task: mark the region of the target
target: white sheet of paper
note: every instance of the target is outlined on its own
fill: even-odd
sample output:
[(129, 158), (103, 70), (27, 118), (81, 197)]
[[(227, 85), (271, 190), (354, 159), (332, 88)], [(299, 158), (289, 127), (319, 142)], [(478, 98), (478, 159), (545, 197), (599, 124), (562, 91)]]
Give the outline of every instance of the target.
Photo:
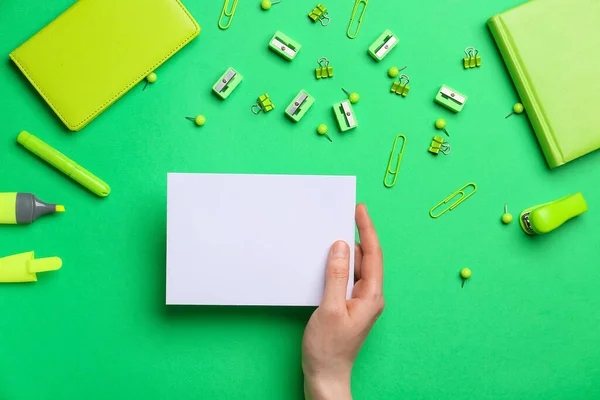
[(166, 304), (211, 305), (262, 305), (317, 306), (323, 297), (326, 262), (330, 247), (336, 240), (345, 240), (351, 247), (350, 277), (346, 297), (350, 298), (353, 286), (354, 262), (356, 176), (248, 175), (168, 173), (167, 204), (167, 269)]

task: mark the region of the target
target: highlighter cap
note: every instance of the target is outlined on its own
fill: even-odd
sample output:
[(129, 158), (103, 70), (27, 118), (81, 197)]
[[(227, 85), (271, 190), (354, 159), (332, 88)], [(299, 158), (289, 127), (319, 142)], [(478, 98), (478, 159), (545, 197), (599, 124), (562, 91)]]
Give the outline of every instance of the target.
[(103, 197), (107, 197), (110, 193), (110, 187), (103, 181), (97, 178), (81, 167), (80, 167), (73, 170), (70, 176), (70, 178), (74, 180), (98, 196)]

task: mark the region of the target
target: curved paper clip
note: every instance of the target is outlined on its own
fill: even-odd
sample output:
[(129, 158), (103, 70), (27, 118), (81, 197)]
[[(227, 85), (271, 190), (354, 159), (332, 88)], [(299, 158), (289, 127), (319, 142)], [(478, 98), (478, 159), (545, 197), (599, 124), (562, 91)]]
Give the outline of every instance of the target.
[[(386, 172), (384, 176), (384, 186), (388, 188), (393, 187), (396, 183), (404, 150), (407, 140), (405, 135), (399, 134), (401, 135), (397, 135), (394, 141), (389, 160)], [(403, 139), (397, 161), (396, 168), (392, 170), (393, 161), (397, 143), (400, 138)], [(393, 175), (393, 179), (391, 183), (388, 183), (388, 177)]]
[[(449, 196), (444, 200), (432, 208), (429, 213), (430, 217), (435, 219), (438, 218), (448, 211), (451, 211), (475, 193), (477, 189), (477, 187), (475, 183), (470, 182), (465, 185)], [(444, 205), (457, 196), (460, 196), (451, 206), (446, 208), (441, 212), (434, 215), (434, 211), (439, 207)], [(464, 190), (471, 186), (474, 189), (466, 195)]]
[[(365, 13), (368, 5), (368, 0), (356, 0), (350, 20), (349, 25), (347, 31), (347, 36), (351, 39), (356, 38), (359, 32), (362, 22)], [(351, 29), (355, 19), (356, 14), (361, 3), (365, 4), (363, 8), (359, 17), (357, 26), (354, 34), (351, 34)]]
[[(230, 0), (225, 0), (221, 15), (220, 16), (218, 23), (219, 28), (223, 30), (227, 29), (230, 25), (232, 21), (234, 13), (235, 13), (238, 1), (239, 0), (233, 0), (233, 4), (231, 9), (232, 10), (228, 12), (227, 10), (229, 3)], [(224, 17), (230, 18), (229, 19), (226, 25), (222, 25), (223, 16)]]

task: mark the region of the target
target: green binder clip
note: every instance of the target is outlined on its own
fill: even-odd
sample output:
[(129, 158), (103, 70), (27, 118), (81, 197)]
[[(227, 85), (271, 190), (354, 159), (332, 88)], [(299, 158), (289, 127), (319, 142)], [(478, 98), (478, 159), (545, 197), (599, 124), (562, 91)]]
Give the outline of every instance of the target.
[(451, 148), (450, 144), (444, 141), (444, 138), (440, 136), (434, 136), (429, 149), (428, 151), (433, 154), (437, 156), (440, 152), (445, 155), (446, 155), (450, 154)]
[(301, 90), (296, 97), (288, 106), (285, 111), (286, 115), (295, 122), (299, 122), (314, 103), (315, 99), (304, 90)]
[(435, 102), (443, 106), (456, 113), (461, 112), (468, 98), (466, 95), (462, 94), (455, 90), (443, 84), (435, 98)]
[(242, 82), (243, 76), (237, 72), (237, 71), (230, 67), (218, 80), (213, 87), (213, 92), (223, 100), (227, 99), (236, 87)]
[(318, 63), (319, 67), (317, 67), (315, 71), (316, 77), (318, 79), (333, 77), (333, 68), (329, 65), (329, 61), (327, 58), (323, 57), (318, 60)]
[(265, 93), (259, 97), (256, 104), (252, 105), (251, 109), (254, 114), (257, 115), (261, 112), (267, 113), (273, 110), (275, 107), (272, 102), (267, 93)]
[(464, 50), (466, 56), (463, 60), (463, 65), (465, 69), (473, 68), (482, 66), (481, 65), (481, 56), (479, 56), (479, 51), (473, 47), (469, 47)]
[(57, 257), (34, 259), (34, 251), (0, 258), (0, 282), (7, 283), (33, 282), (37, 281), (37, 273), (41, 272), (54, 271), (60, 269), (62, 265), (62, 260)]
[(520, 215), (520, 224), (523, 231), (529, 235), (538, 235), (548, 233), (558, 228), (571, 219), (587, 211), (588, 207), (583, 195), (580, 192), (551, 202), (529, 208), (523, 211)]
[(378, 62), (382, 61), (389, 53), (399, 42), (398, 37), (396, 36), (388, 29), (383, 32), (368, 49), (368, 54), (372, 57)]
[(352, 129), (356, 128), (358, 125), (351, 104), (349, 100), (342, 101), (333, 105), (333, 111), (335, 115), (341, 132), (345, 132)]
[(320, 21), (318, 22), (320, 22), (322, 26), (328, 26), (331, 20), (328, 15), (327, 8), (325, 7), (321, 4), (317, 4), (317, 5), (308, 15), (308, 17), (314, 22)]
[(282, 57), (288, 61), (292, 61), (296, 56), (301, 47), (301, 45), (288, 37), (280, 31), (277, 31), (271, 40), (269, 44), (269, 48)]
[(393, 82), (391, 89), (391, 92), (402, 96), (402, 97), (406, 97), (410, 90), (410, 86), (407, 85), (410, 81), (410, 80), (408, 76), (404, 74), (401, 74), (398, 79), (400, 79), (396, 82)]

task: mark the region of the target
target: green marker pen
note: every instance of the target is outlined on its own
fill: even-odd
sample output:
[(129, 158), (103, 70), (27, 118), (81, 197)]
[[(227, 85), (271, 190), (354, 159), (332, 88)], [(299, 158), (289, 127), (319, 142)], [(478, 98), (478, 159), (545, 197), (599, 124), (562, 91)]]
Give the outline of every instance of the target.
[(28, 193), (16, 193), (0, 193), (0, 224), (28, 224), (34, 221), (39, 217), (46, 214), (65, 211), (65, 206), (46, 203), (38, 199), (35, 195)]
[(17, 142), (25, 148), (84, 187), (100, 197), (107, 197), (110, 193), (110, 187), (103, 181), (73, 161), (41, 140), (25, 131), (23, 131), (18, 135)]

